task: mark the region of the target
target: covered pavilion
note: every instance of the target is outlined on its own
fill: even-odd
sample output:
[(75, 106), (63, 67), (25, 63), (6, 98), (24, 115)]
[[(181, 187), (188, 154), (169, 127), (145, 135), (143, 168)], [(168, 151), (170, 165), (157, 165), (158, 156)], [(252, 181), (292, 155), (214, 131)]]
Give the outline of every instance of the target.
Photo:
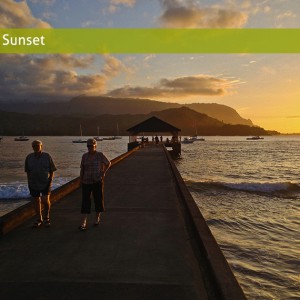
[(178, 156), (181, 154), (181, 145), (179, 139), (179, 132), (182, 130), (154, 116), (126, 130), (129, 132), (129, 136), (128, 151), (141, 144), (137, 141), (138, 135), (157, 136), (161, 136), (167, 133), (171, 134), (172, 138), (168, 143), (164, 143), (166, 147), (172, 147), (172, 153)]

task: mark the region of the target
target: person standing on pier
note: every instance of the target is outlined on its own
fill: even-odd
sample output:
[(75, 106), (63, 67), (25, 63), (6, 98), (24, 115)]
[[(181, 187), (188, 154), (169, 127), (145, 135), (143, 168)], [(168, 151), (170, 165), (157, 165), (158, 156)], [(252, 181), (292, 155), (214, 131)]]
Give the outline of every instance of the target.
[[(32, 147), (34, 152), (26, 156), (25, 163), (25, 171), (27, 174), (28, 186), (31, 196), (35, 198), (36, 211), (39, 217), (39, 219), (34, 223), (33, 227), (36, 228), (40, 227), (44, 223), (45, 227), (50, 227), (50, 209), (51, 205), (50, 200), (51, 186), (53, 178), (54, 172), (56, 168), (53, 161), (51, 156), (47, 153), (42, 151), (42, 141), (38, 140), (32, 141)], [(44, 205), (44, 209), (45, 213), (43, 219), (42, 210), (42, 201)]]
[(94, 202), (95, 203), (96, 219), (94, 225), (99, 225), (100, 221), (100, 213), (104, 211), (104, 178), (106, 173), (108, 169), (111, 165), (111, 163), (103, 153), (96, 151), (97, 143), (96, 139), (88, 139), (87, 142), (88, 153), (83, 154), (81, 162), (80, 180), (82, 185), (82, 203), (81, 212), (84, 216), (82, 223), (79, 227), (80, 230), (86, 230), (88, 217), (91, 211), (91, 194), (93, 194)]

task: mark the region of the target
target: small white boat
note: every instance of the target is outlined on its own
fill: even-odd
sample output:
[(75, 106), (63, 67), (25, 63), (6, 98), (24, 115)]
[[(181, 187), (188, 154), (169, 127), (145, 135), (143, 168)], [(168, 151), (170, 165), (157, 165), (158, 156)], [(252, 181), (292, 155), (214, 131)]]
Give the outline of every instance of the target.
[(122, 139), (122, 138), (119, 134), (119, 126), (117, 122), (117, 135), (113, 137), (115, 138), (113, 139)]
[(190, 138), (186, 138), (188, 137), (184, 138), (184, 139), (181, 143), (185, 144), (189, 144), (194, 143), (194, 142), (195, 141)]
[(97, 141), (103, 141), (103, 138), (99, 136), (99, 126), (97, 126), (97, 136), (96, 136), (93, 138)]
[(205, 141), (205, 138), (201, 138), (196, 135), (192, 136), (190, 136), (189, 139), (195, 141)]
[(195, 134), (189, 137), (190, 140), (199, 141), (205, 141), (205, 139), (200, 137), (198, 137), (198, 132), (196, 124), (196, 120), (194, 123), (195, 130)]
[(26, 136), (20, 136), (18, 137), (17, 137), (13, 140), (16, 141), (27, 141), (30, 139)]
[[(88, 141), (86, 139), (78, 138), (80, 139), (73, 140), (72, 143), (85, 143)], [(82, 128), (80, 123), (80, 135), (82, 138)]]
[(115, 140), (115, 136), (111, 136), (109, 137), (103, 137), (103, 140)]
[(76, 139), (78, 140), (73, 140), (72, 143), (87, 143), (87, 140), (83, 139)]
[(246, 138), (248, 140), (260, 140), (265, 138), (258, 136), (255, 136)]

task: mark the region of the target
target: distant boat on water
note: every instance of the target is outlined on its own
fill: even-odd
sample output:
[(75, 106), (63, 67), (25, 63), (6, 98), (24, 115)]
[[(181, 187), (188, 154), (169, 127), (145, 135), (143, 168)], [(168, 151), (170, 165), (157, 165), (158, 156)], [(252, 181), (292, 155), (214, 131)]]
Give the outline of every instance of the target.
[(190, 140), (197, 141), (205, 141), (205, 139), (200, 137), (198, 137), (198, 132), (196, 124), (196, 122), (194, 122), (195, 132), (195, 134), (189, 137)]
[(97, 126), (97, 136), (96, 136), (93, 138), (97, 141), (103, 141), (103, 138), (99, 136), (99, 126)]
[(117, 135), (113, 137), (115, 138), (113, 139), (122, 139), (122, 138), (119, 134), (119, 126), (117, 122)]
[(115, 136), (112, 136), (108, 137), (103, 137), (103, 140), (115, 140), (116, 139)]
[(78, 139), (77, 140), (73, 140), (72, 143), (86, 143), (87, 141), (88, 140)]
[(18, 137), (17, 137), (13, 140), (16, 141), (27, 141), (30, 139), (26, 136), (20, 136)]
[(71, 141), (74, 143), (85, 143), (88, 141), (86, 139), (82, 139), (82, 128), (80, 123), (80, 134), (81, 138)]
[(189, 144), (194, 143), (194, 140), (190, 138), (186, 138), (188, 137), (184, 138), (184, 139), (181, 143), (185, 144)]
[(248, 140), (260, 140), (265, 138), (258, 136), (255, 136), (246, 138)]
[(189, 139), (195, 141), (205, 141), (205, 138), (198, 137), (197, 135), (192, 135), (194, 136), (190, 136)]

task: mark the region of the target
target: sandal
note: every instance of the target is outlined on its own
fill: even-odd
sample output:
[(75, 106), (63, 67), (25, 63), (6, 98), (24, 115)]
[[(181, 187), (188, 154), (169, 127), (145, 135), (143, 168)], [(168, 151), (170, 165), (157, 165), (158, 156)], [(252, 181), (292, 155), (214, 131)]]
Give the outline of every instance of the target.
[(100, 214), (99, 212), (96, 216), (96, 220), (94, 224), (94, 226), (98, 226), (100, 224), (101, 216), (100, 218)]
[(100, 218), (99, 218), (95, 221), (94, 226), (98, 226), (100, 223)]
[(41, 220), (37, 220), (33, 225), (32, 227), (34, 228), (38, 228), (42, 225), (43, 221)]
[(80, 225), (78, 229), (82, 231), (85, 231), (87, 228), (87, 226), (83, 224), (84, 225)]
[(44, 221), (44, 226), (46, 227), (50, 227), (51, 225), (49, 217), (48, 219), (47, 217)]

